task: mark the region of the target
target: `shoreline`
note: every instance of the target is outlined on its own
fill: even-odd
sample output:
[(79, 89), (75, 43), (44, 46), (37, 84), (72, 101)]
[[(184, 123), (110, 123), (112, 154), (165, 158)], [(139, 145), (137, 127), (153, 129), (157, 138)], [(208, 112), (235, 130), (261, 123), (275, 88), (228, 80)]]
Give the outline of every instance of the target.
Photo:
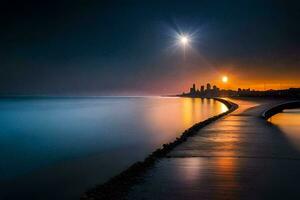
[(161, 158), (165, 156), (177, 146), (185, 141), (189, 137), (195, 135), (199, 130), (203, 128), (207, 125), (215, 121), (232, 112), (238, 108), (238, 105), (230, 101), (224, 99), (218, 98), (212, 98), (224, 104), (229, 110), (209, 118), (205, 120), (195, 124), (191, 127), (183, 132), (180, 137), (178, 137), (173, 141), (169, 143), (163, 144), (161, 148), (159, 148), (154, 151), (142, 161), (136, 162), (119, 174), (113, 177), (106, 182), (100, 185), (97, 185), (93, 188), (88, 190), (82, 195), (81, 200), (109, 199), (126, 199), (127, 194), (131, 187), (133, 185), (141, 181), (140, 177), (157, 162)]

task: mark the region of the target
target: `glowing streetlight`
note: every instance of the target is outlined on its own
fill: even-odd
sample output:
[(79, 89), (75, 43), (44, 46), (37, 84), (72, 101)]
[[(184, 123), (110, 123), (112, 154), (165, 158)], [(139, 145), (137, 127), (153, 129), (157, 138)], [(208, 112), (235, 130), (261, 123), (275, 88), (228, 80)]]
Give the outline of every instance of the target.
[(222, 78), (222, 82), (225, 83), (229, 82), (228, 81), (228, 77), (227, 76), (223, 76)]

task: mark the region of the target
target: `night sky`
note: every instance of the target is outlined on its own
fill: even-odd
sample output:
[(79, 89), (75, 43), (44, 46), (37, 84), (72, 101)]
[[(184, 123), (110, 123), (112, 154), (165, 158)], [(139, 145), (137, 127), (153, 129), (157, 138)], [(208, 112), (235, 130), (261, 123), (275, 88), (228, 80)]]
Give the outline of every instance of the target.
[[(43, 1), (1, 1), (0, 58), (0, 94), (5, 95), (138, 95), (173, 94), (187, 90), (192, 83), (204, 84), (208, 81), (221, 87), (220, 76), (227, 74), (231, 82), (226, 87), (234, 88), (243, 87), (261, 89), (265, 83), (268, 88), (300, 87), (300, 4), (295, 1), (218, 1), (159, 0), (143, 1), (94, 1), (90, 0), (74, 1)], [(184, 58), (182, 49), (174, 46), (176, 33), (184, 33), (193, 35), (191, 45)]]

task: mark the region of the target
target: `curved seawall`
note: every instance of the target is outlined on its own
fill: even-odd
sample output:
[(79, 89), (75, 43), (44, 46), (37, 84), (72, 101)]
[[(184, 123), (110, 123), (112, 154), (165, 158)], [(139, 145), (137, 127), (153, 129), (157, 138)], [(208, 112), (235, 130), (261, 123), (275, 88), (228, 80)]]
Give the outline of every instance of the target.
[(300, 101), (298, 100), (296, 101), (290, 101), (278, 104), (268, 109), (262, 113), (262, 118), (266, 119), (266, 120), (276, 114), (281, 112), (285, 109), (291, 109), (300, 108)]

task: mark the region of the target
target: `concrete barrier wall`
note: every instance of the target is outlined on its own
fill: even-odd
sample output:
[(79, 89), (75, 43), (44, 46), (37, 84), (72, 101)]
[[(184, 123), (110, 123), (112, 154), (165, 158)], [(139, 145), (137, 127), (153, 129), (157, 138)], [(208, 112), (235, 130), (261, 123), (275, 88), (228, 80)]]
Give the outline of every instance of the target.
[(297, 101), (291, 101), (282, 103), (275, 106), (267, 110), (262, 113), (262, 118), (266, 119), (266, 120), (272, 116), (283, 111), (285, 109), (291, 109), (300, 108), (300, 102), (299, 100)]

